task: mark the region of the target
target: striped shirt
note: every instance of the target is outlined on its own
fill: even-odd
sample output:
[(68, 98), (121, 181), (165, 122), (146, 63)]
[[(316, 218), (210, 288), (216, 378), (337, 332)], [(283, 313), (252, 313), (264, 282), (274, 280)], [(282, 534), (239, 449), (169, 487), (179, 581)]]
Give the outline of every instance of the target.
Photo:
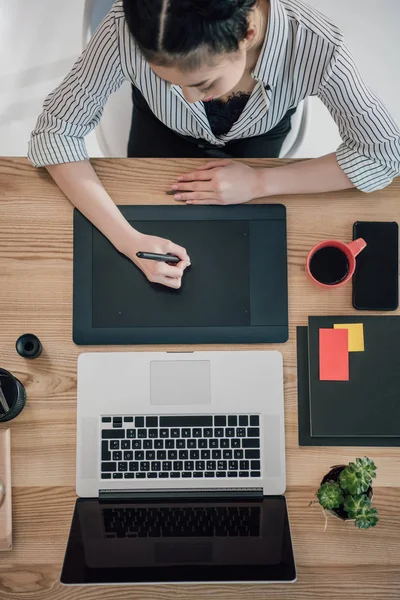
[(287, 112), (309, 96), (318, 96), (327, 108), (338, 126), (342, 140), (336, 154), (339, 165), (356, 187), (367, 193), (387, 186), (400, 172), (400, 131), (380, 100), (364, 83), (345, 44), (340, 30), (316, 10), (299, 0), (270, 0), (270, 13), (266, 37), (252, 76), (257, 83), (239, 119), (226, 134), (219, 137), (213, 135), (202, 102), (187, 103), (179, 86), (172, 85), (158, 77), (147, 63), (129, 31), (123, 10), (122, 0), (116, 0), (84, 51), (62, 83), (47, 97), (29, 143), (28, 158), (36, 167), (88, 159), (84, 137), (99, 123), (107, 98), (127, 80), (137, 87), (158, 119), (177, 133), (206, 141), (220, 147), (231, 141), (265, 134), (277, 125)]

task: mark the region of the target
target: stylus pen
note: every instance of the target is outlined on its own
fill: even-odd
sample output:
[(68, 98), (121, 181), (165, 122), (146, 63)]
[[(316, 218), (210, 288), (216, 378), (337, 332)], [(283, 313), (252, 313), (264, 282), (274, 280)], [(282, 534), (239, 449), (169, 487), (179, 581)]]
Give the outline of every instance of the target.
[(147, 252), (137, 252), (137, 257), (143, 259), (159, 261), (173, 263), (175, 264), (180, 262), (180, 258), (174, 255), (170, 254), (162, 254)]

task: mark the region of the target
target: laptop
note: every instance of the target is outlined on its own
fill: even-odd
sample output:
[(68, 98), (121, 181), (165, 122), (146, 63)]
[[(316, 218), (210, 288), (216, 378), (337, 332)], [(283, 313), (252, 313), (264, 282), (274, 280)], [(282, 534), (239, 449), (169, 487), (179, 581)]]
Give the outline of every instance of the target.
[(61, 576), (62, 584), (269, 582), (294, 582), (296, 574), (286, 501), (283, 495), (286, 486), (282, 355), (274, 351), (212, 351), (208, 352), (141, 352), (83, 353), (78, 360), (77, 447), (76, 503)]

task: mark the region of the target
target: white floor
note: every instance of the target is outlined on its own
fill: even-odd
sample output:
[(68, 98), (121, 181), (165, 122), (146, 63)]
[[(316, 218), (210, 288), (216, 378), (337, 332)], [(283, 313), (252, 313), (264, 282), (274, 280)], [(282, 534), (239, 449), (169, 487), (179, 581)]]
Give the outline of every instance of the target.
[[(0, 156), (26, 155), (27, 143), (45, 97), (64, 77), (81, 51), (83, 40), (82, 26), (85, 0), (0, 0)], [(400, 0), (308, 0), (317, 8), (326, 14), (343, 29), (349, 46), (365, 79), (379, 94), (398, 123), (400, 123), (400, 82), (398, 60), (400, 53)], [(296, 156), (303, 157), (318, 156), (334, 150), (340, 142), (336, 127), (327, 111), (318, 99), (311, 99), (310, 119), (305, 138)], [(95, 131), (86, 139), (90, 156), (102, 156)], [(107, 0), (93, 0), (101, 6)]]

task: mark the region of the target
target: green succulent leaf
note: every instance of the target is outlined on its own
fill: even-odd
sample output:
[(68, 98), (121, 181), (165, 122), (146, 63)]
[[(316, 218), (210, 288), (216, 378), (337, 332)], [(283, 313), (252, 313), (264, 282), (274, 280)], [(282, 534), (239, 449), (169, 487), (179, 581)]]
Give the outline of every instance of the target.
[(355, 520), (355, 525), (360, 529), (367, 529), (376, 526), (379, 520), (377, 516), (377, 509), (373, 508), (367, 508), (362, 511), (362, 513), (357, 516)]
[(362, 470), (369, 474), (371, 478), (375, 478), (376, 476), (376, 466), (374, 462), (370, 459), (367, 457), (363, 457), (362, 459), (358, 458), (356, 460), (356, 465), (359, 470)]
[(323, 508), (328, 509), (338, 508), (343, 502), (343, 493), (338, 483), (334, 482), (329, 482), (322, 484), (317, 493), (318, 500), (320, 504)]
[(344, 498), (344, 509), (348, 515), (350, 519), (356, 518), (359, 514), (363, 513), (364, 510), (369, 508), (371, 503), (370, 499), (366, 495), (362, 494), (363, 495), (359, 495), (353, 496), (349, 495)]
[(342, 489), (352, 495), (359, 495), (365, 493), (372, 483), (372, 478), (368, 471), (366, 471), (362, 465), (354, 463), (349, 463), (349, 466), (344, 469), (340, 474), (339, 479)]

